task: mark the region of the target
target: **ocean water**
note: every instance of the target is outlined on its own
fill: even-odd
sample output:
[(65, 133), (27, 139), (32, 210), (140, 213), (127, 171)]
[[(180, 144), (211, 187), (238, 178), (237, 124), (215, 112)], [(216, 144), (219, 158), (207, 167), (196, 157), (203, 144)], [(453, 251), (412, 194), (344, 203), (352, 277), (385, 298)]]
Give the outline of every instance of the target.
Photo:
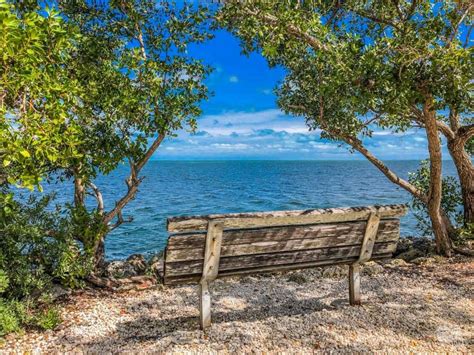
[[(124, 216), (134, 216), (134, 222), (124, 224), (112, 232), (108, 237), (106, 243), (107, 257), (113, 259), (123, 258), (134, 253), (152, 254), (163, 250), (167, 240), (166, 221), (167, 216), (260, 211), (304, 209), (381, 204), (406, 203), (410, 201), (410, 195), (402, 189), (388, 181), (376, 168), (366, 161), (151, 161), (142, 172), (146, 177), (142, 184), (135, 200), (131, 201), (124, 211)], [(124, 180), (128, 171), (124, 165), (107, 177), (99, 177), (96, 182), (102, 191), (107, 206), (109, 210), (125, 190)], [(419, 161), (392, 161), (387, 163), (396, 173), (405, 178), (418, 167)], [(416, 222), (411, 212), (401, 220), (401, 235), (417, 235)], [(454, 175), (455, 169), (452, 161), (445, 161), (444, 166), (444, 175)], [(59, 190), (60, 199), (72, 199), (72, 190), (68, 188)]]

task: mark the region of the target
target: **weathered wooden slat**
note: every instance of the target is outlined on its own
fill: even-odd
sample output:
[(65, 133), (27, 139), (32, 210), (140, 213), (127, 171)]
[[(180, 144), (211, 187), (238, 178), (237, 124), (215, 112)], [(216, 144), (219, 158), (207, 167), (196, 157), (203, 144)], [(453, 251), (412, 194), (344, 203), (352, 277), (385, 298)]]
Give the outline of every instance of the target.
[(359, 262), (363, 262), (368, 261), (371, 257), (373, 251), (373, 247), (376, 241), (377, 237), (377, 233), (380, 223), (380, 216), (376, 214), (371, 214), (367, 222), (366, 228), (362, 244), (361, 251), (359, 258)]
[[(362, 243), (364, 235), (362, 230), (357, 229), (348, 234), (320, 236), (316, 227), (313, 239), (311, 235), (305, 234), (306, 238), (302, 239), (274, 240), (255, 237), (255, 241), (244, 244), (234, 244), (226, 245), (221, 248), (221, 257), (269, 253), (287, 251), (307, 250), (310, 249), (357, 245)], [(167, 251), (167, 262), (171, 262), (191, 260), (198, 260), (203, 258), (203, 247), (191, 249), (171, 249)], [(374, 241), (381, 242), (397, 241), (399, 237), (397, 226), (393, 225), (393, 227), (380, 230)]]
[[(222, 246), (226, 246), (269, 241), (273, 242), (278, 241), (286, 241), (294, 239), (310, 239), (330, 237), (348, 237), (355, 234), (363, 234), (366, 228), (366, 221), (355, 222), (324, 224), (298, 226), (280, 227), (276, 227), (253, 229), (228, 230), (223, 233)], [(204, 248), (206, 234), (202, 232), (187, 234), (175, 234), (170, 236), (168, 240), (167, 251), (179, 249), (200, 249)], [(379, 231), (379, 235), (388, 234), (392, 234), (394, 231), (398, 233), (399, 225), (399, 219), (387, 219), (380, 222)]]
[[(222, 223), (211, 221), (209, 224), (207, 233), (206, 238), (206, 242), (204, 256), (204, 263), (202, 275), (203, 280), (207, 281), (211, 281), (215, 279), (218, 273), (220, 257), (221, 253), (222, 235), (223, 234)], [(169, 261), (169, 254), (166, 255)]]
[[(358, 256), (344, 259), (333, 259), (314, 262), (298, 263), (292, 264), (262, 267), (243, 269), (223, 271), (219, 272), (218, 278), (251, 274), (270, 273), (304, 269), (318, 267), (333, 265), (350, 264), (358, 260)], [(164, 284), (169, 285), (173, 285), (185, 283), (197, 283), (201, 278), (201, 274), (195, 274), (191, 275), (171, 276), (164, 277)], [(378, 254), (372, 256), (371, 260), (378, 260), (392, 257), (392, 253), (387, 253), (385, 254)]]
[(371, 213), (378, 213), (381, 218), (396, 217), (400, 217), (406, 214), (407, 210), (407, 205), (385, 205), (383, 206), (353, 207), (341, 208), (320, 209), (296, 211), (281, 211), (250, 213), (228, 214), (218, 214), (203, 216), (194, 216), (176, 217), (168, 218), (167, 225), (169, 232), (178, 232), (206, 230), (209, 220), (222, 220), (224, 223), (224, 229), (278, 226), (341, 222), (364, 220), (368, 218)]
[[(322, 261), (328, 259), (340, 259), (351, 258), (360, 255), (361, 245), (309, 250), (284, 252), (268, 254), (262, 254), (228, 257), (221, 257), (219, 268), (221, 272), (228, 270), (234, 270), (246, 268), (308, 262)], [(165, 277), (201, 273), (203, 266), (203, 260), (193, 260), (195, 261), (167, 262)], [(376, 243), (374, 247), (374, 254), (385, 254), (395, 252), (397, 242), (390, 242), (388, 243)]]

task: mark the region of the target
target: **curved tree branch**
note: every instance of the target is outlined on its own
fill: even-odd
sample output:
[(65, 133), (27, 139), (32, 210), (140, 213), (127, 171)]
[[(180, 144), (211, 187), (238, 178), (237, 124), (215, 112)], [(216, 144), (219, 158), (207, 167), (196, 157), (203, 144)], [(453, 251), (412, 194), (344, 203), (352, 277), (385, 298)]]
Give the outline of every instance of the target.
[(461, 126), (458, 130), (458, 136), (463, 144), (465, 144), (468, 140), (474, 136), (474, 124), (469, 124), (471, 125)]
[[(315, 37), (311, 35), (297, 27), (292, 24), (284, 24), (288, 32), (292, 35), (300, 39), (304, 40), (312, 47), (317, 50), (327, 51), (327, 46)], [(252, 10), (249, 7), (245, 7), (244, 10), (248, 15), (253, 16), (268, 24), (275, 26), (280, 24), (279, 20), (274, 16), (270, 14), (267, 14)], [(225, 1), (228, 2), (233, 2), (231, 1)]]
[[(449, 126), (445, 123), (439, 120), (436, 120), (436, 124), (438, 131), (439, 131), (448, 139), (454, 139), (455, 137), (455, 131)], [(414, 120), (421, 128), (426, 128), (425, 121), (425, 117), (423, 113), (420, 109), (415, 106), (412, 106), (412, 111), (415, 117)]]
[[(144, 155), (141, 160), (136, 163), (130, 162), (131, 172), (129, 176), (126, 181), (128, 189), (126, 194), (119, 200), (117, 201), (115, 206), (112, 210), (105, 214), (104, 219), (104, 223), (109, 224), (116, 217), (121, 215), (122, 210), (128, 203), (128, 202), (134, 198), (138, 190), (139, 185), (140, 185), (144, 178), (139, 178), (138, 175), (143, 167), (149, 160), (153, 154), (158, 148), (164, 139), (166, 134), (161, 133), (153, 142)], [(124, 221), (123, 218), (119, 218), (118, 225), (114, 225), (113, 228), (115, 228)]]
[(453, 28), (453, 31), (450, 36), (447, 42), (447, 47), (449, 47), (456, 36), (459, 30), (459, 28), (462, 23), (471, 10), (473, 9), (474, 5), (474, 4), (469, 4), (464, 10), (458, 21)]
[[(385, 175), (390, 181), (401, 187), (426, 204), (428, 200), (428, 197), (408, 181), (400, 177), (394, 172), (382, 161), (369, 151), (363, 144), (361, 140), (355, 137), (345, 134), (339, 130), (331, 127), (326, 121), (324, 117), (324, 108), (321, 101), (319, 109), (319, 115), (318, 120), (321, 127), (323, 129), (331, 135), (351, 146), (352, 148), (360, 153)], [(304, 109), (306, 112), (305, 108), (293, 106), (292, 108), (295, 108), (299, 110)]]
[(102, 194), (96, 185), (91, 182), (88, 182), (87, 185), (91, 188), (93, 192), (93, 196), (96, 198), (97, 202), (97, 210), (100, 215), (102, 215), (104, 211), (104, 203), (103, 199)]

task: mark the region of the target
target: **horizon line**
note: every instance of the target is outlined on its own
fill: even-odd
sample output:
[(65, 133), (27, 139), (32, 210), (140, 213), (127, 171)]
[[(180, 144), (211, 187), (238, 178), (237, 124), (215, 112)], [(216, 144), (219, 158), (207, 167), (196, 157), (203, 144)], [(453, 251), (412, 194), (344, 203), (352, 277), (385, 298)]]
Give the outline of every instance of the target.
[[(152, 162), (161, 162), (165, 161), (170, 162), (195, 162), (200, 161), (204, 162), (231, 161), (269, 161), (292, 162), (296, 161), (307, 162), (371, 162), (366, 159), (286, 159), (258, 158), (210, 158), (212, 159), (204, 158), (186, 158), (180, 159), (156, 158), (149, 161)], [(426, 158), (422, 158), (418, 159), (414, 158), (410, 159), (402, 159), (393, 158), (380, 160), (384, 161), (415, 161), (419, 162), (428, 159)], [(442, 162), (452, 162), (452, 159), (443, 159)]]

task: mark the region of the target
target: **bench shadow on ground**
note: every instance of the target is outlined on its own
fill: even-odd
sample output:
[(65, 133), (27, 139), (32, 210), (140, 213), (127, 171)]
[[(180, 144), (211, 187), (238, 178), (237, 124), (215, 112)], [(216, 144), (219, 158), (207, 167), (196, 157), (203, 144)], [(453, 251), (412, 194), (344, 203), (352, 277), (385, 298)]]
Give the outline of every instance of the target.
[[(294, 289), (282, 288), (278, 299), (284, 298), (284, 302), (276, 302), (265, 294), (253, 295), (247, 298), (243, 295), (247, 305), (245, 309), (229, 310), (218, 310), (226, 307), (213, 306), (212, 315), (212, 326), (218, 328), (219, 324), (236, 321), (242, 323), (268, 319), (272, 317), (279, 318), (289, 316), (301, 316), (314, 312), (329, 311), (344, 307), (349, 305), (348, 299), (336, 298), (329, 304), (324, 303), (324, 299), (333, 298), (339, 293), (323, 293), (320, 297), (300, 299)], [(159, 341), (175, 332), (200, 332), (199, 325), (198, 296), (197, 291), (192, 303), (196, 307), (192, 315), (171, 317), (164, 316), (159, 318), (150, 316), (142, 312), (136, 319), (120, 323), (116, 326), (116, 330), (112, 336), (101, 339), (81, 345), (85, 347), (102, 348), (112, 348), (112, 345), (123, 344), (133, 340), (133, 342)], [(226, 292), (220, 292), (213, 295), (213, 303), (226, 296)], [(140, 308), (141, 301), (129, 307), (135, 309)], [(231, 287), (239, 287), (237, 284)], [(155, 307), (161, 307), (158, 303)]]
[[(341, 310), (349, 306), (348, 295), (337, 292), (324, 292), (319, 297), (302, 299), (298, 296), (298, 292), (289, 282), (288, 287), (280, 287), (278, 300), (271, 299), (268, 295), (261, 293), (238, 296), (246, 302), (246, 308), (236, 310), (221, 306), (213, 308), (212, 321), (214, 329), (220, 325), (228, 322), (250, 322), (267, 319), (271, 317), (278, 318), (305, 315), (316, 312)], [(117, 346), (133, 343), (150, 342), (157, 342), (178, 332), (182, 334), (188, 332), (192, 332), (188, 337), (193, 338), (200, 338), (198, 311), (198, 299), (196, 291), (196, 297), (191, 297), (185, 306), (196, 306), (195, 311), (189, 315), (173, 317), (172, 311), (159, 317), (151, 317), (147, 312), (138, 312), (136, 319), (117, 324), (115, 334), (86, 343), (80, 345), (85, 348), (117, 349)], [(411, 330), (402, 329), (397, 326), (401, 314), (391, 314), (387, 313), (382, 320), (375, 321), (371, 324), (360, 324), (352, 319), (354, 329), (361, 326), (375, 329), (379, 327), (387, 328), (397, 333), (403, 334), (415, 340), (413, 330), (416, 334), (416, 324), (411, 325)], [(451, 309), (446, 311), (439, 315), (449, 321), (453, 320), (459, 323), (459, 317), (465, 317), (467, 325), (470, 318), (469, 313)], [(421, 307), (430, 307), (425, 301), (421, 294), (411, 300)], [(230, 288), (225, 291), (216, 293), (213, 298), (213, 302), (217, 302), (225, 297)], [(392, 301), (404, 298), (403, 292), (394, 292), (391, 296)], [(142, 302), (138, 302), (130, 307), (139, 310)], [(435, 332), (434, 324), (424, 331)], [(239, 288), (238, 283), (227, 287)], [(445, 291), (449, 297), (449, 289)], [(153, 307), (161, 307), (160, 303)], [(332, 318), (329, 312), (328, 319)], [(419, 333), (420, 337), (426, 335)], [(455, 317), (453, 313), (458, 313)]]

